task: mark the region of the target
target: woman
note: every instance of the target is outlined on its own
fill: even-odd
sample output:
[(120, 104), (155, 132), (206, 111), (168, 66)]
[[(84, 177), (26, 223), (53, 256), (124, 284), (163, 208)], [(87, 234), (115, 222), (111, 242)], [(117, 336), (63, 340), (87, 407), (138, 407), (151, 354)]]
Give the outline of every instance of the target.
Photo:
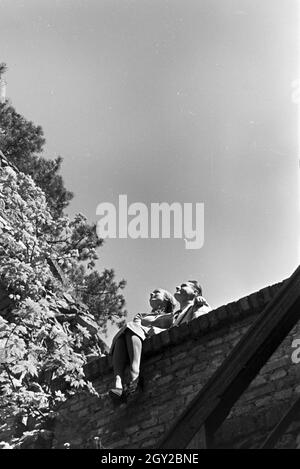
[[(112, 355), (112, 360), (115, 382), (115, 387), (110, 389), (109, 393), (112, 398), (121, 399), (126, 394), (133, 394), (141, 383), (139, 376), (142, 347), (142, 343), (147, 337), (160, 332), (172, 326), (173, 322), (173, 313), (176, 303), (175, 299), (168, 291), (161, 289), (156, 289), (150, 295), (149, 303), (152, 309), (151, 313), (138, 313), (131, 322), (128, 322), (116, 335), (113, 340), (110, 352)], [(129, 364), (130, 381), (125, 392), (123, 386), (125, 366)]]

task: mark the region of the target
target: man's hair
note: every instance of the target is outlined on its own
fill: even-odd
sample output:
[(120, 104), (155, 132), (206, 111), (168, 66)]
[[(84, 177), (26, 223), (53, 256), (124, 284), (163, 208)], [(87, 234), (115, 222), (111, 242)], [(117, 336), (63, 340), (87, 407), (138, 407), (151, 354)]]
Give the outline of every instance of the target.
[(197, 291), (198, 295), (202, 296), (202, 288), (200, 284), (199, 285), (198, 281), (194, 280), (189, 280), (188, 282), (192, 284), (193, 284), (195, 290)]

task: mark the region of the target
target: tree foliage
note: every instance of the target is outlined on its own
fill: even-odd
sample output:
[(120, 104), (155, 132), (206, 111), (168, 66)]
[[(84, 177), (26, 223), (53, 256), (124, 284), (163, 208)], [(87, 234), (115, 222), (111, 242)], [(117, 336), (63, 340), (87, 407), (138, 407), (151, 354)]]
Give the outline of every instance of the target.
[[(91, 315), (97, 317), (100, 330), (105, 331), (108, 320), (115, 321), (124, 317), (124, 299), (119, 290), (125, 287), (125, 282), (115, 283), (113, 270), (105, 270), (102, 275), (94, 270), (94, 263), (97, 256), (95, 246), (100, 246), (103, 240), (95, 239), (95, 227), (88, 225), (84, 216), (78, 214), (72, 221), (66, 216), (55, 219), (49, 211), (44, 193), (34, 182), (32, 178), (7, 166), (0, 169), (0, 217), (8, 221), (0, 236), (0, 279), (15, 306), (8, 316), (0, 317), (0, 406), (8, 414), (19, 414), (25, 421), (29, 417), (42, 421), (64, 400), (79, 389), (84, 389), (96, 393), (91, 383), (84, 376), (84, 366), (87, 362), (87, 344), (91, 338), (89, 329), (78, 323), (61, 322), (53, 307), (53, 298), (64, 290), (65, 286), (54, 278), (49, 265), (49, 259), (56, 260), (70, 287), (86, 301)], [(88, 273), (83, 263), (87, 264), (92, 272)], [(58, 378), (63, 385), (57, 388)]]
[[(85, 387), (93, 391), (92, 385), (85, 380), (83, 368), (86, 358), (81, 346), (90, 333), (83, 327), (78, 326), (76, 331), (72, 330), (65, 324), (59, 322), (48, 298), (49, 291), (46, 286), (51, 284), (52, 293), (62, 289), (62, 285), (55, 282), (48, 263), (48, 258), (60, 259), (63, 271), (67, 272), (70, 264), (80, 257), (79, 250), (69, 250), (63, 258), (61, 248), (50, 242), (61, 227), (72, 234), (78, 227), (76, 222), (71, 222), (65, 217), (56, 221), (48, 210), (45, 197), (41, 189), (36, 186), (31, 177), (22, 173), (16, 173), (10, 166), (1, 170), (0, 184), (1, 188), (0, 197), (1, 216), (8, 220), (8, 228), (1, 233), (0, 262), (0, 280), (14, 302), (14, 308), (9, 317), (0, 317), (0, 356), (1, 368), (0, 375), (2, 407), (9, 407), (12, 413), (42, 417), (48, 414), (56, 403), (64, 400), (67, 394), (73, 392), (74, 388)], [(53, 389), (53, 381), (60, 376), (68, 385), (67, 393)], [(85, 258), (93, 258), (94, 253), (85, 252)]]
[(1, 79), (1, 75), (5, 73), (7, 69), (7, 65), (4, 63), (0, 63), (0, 77)]
[(55, 218), (62, 215), (64, 210), (68, 205), (70, 201), (73, 197), (73, 193), (65, 188), (62, 177), (59, 173), (63, 159), (60, 156), (52, 160), (36, 155), (42, 152), (45, 141), (44, 135), (41, 126), (37, 126), (23, 117), (7, 102), (0, 104), (0, 128), (1, 132), (0, 141), (0, 148), (9, 160), (12, 163), (21, 171), (32, 176), (37, 185), (42, 188), (45, 193), (49, 208)]
[[(12, 165), (0, 167), (0, 282), (13, 303), (13, 309), (6, 315), (0, 316), (0, 407), (9, 415), (19, 414), (26, 419), (30, 416), (39, 420), (52, 413), (57, 405), (78, 389), (84, 389), (96, 393), (84, 374), (84, 366), (88, 358), (88, 344), (94, 340), (88, 328), (78, 322), (62, 321), (53, 304), (68, 289), (76, 299), (83, 301), (88, 309), (88, 316), (96, 320), (100, 332), (106, 333), (108, 322), (122, 325), (127, 312), (124, 308), (125, 303), (122, 291), (125, 286), (125, 281), (116, 282), (113, 269), (105, 269), (101, 274), (96, 270), (97, 252), (103, 241), (97, 237), (96, 224), (89, 224), (85, 216), (79, 213), (71, 220), (64, 211), (73, 195), (67, 190), (60, 174), (62, 159), (48, 160), (40, 155), (45, 141), (42, 129), (18, 114), (10, 103), (0, 104), (0, 148)], [(50, 259), (58, 264), (64, 278), (63, 284), (52, 273)], [(0, 64), (0, 77), (6, 66)], [(5, 222), (5, 228), (1, 229), (1, 220)]]
[[(48, 211), (56, 223), (52, 223), (52, 227), (45, 226), (36, 234), (38, 238), (45, 235), (49, 246), (55, 246), (58, 262), (64, 266), (66, 276), (73, 282), (76, 291), (92, 310), (101, 328), (105, 332), (107, 328), (107, 321), (121, 324), (123, 319), (126, 315), (124, 298), (120, 292), (125, 286), (124, 279), (120, 283), (115, 282), (113, 270), (106, 270), (101, 274), (97, 271), (91, 272), (95, 268), (98, 257), (97, 251), (104, 241), (97, 237), (96, 224), (89, 224), (84, 216), (80, 214), (76, 215), (72, 221), (65, 216), (65, 210), (73, 197), (73, 193), (66, 189), (60, 172), (62, 161), (61, 157), (52, 160), (44, 158), (41, 154), (45, 143), (42, 127), (32, 123), (16, 112), (13, 106), (8, 101), (0, 106), (0, 148), (10, 162), (26, 175), (30, 175), (36, 184), (44, 193)], [(6, 64), (0, 64), (0, 75), (6, 71)], [(74, 251), (78, 256), (74, 258)]]
[(123, 280), (117, 284), (114, 280), (114, 271), (111, 269), (105, 269), (101, 276), (97, 270), (83, 276), (82, 300), (88, 305), (90, 311), (96, 319), (101, 329), (106, 332), (108, 323), (114, 324), (123, 325), (124, 321), (124, 309), (125, 301), (121, 292), (127, 283)]

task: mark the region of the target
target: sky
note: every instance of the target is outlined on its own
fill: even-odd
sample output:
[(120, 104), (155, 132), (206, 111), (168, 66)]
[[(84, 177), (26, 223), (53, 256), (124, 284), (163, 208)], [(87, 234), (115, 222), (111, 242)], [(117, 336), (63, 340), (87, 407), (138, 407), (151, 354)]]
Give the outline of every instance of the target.
[[(154, 202), (204, 203), (204, 243), (200, 250), (186, 250), (184, 239), (107, 239), (99, 254), (98, 269), (114, 268), (118, 280), (125, 278), (128, 282), (124, 291), (129, 320), (138, 312), (148, 310), (149, 292), (158, 287), (174, 292), (177, 284), (190, 279), (200, 280), (206, 300), (215, 308), (290, 276), (299, 263), (299, 190), (298, 105), (292, 100), (293, 84), (299, 77), (299, 1), (292, 0), (0, 0), (0, 62), (7, 63), (7, 95), (19, 113), (43, 128), (46, 139), (44, 155), (50, 158), (60, 155), (64, 158), (62, 173), (66, 186), (76, 194), (68, 210), (68, 214), (83, 213), (91, 223), (99, 221), (96, 210), (99, 203), (110, 202), (118, 208), (118, 195), (127, 194), (129, 204), (139, 201), (148, 207)], [(110, 329), (108, 343), (114, 331)]]

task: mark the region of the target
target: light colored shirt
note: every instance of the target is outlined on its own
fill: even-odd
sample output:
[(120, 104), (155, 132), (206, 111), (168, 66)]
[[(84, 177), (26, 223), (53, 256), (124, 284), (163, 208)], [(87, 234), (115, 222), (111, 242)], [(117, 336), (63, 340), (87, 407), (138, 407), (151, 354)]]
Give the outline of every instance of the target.
[(203, 297), (199, 297), (197, 303), (195, 304), (189, 305), (182, 310), (175, 313), (175, 317), (176, 317), (175, 321), (173, 322), (173, 326), (177, 326), (177, 325), (188, 322), (205, 314), (209, 313), (212, 309), (207, 302)]

